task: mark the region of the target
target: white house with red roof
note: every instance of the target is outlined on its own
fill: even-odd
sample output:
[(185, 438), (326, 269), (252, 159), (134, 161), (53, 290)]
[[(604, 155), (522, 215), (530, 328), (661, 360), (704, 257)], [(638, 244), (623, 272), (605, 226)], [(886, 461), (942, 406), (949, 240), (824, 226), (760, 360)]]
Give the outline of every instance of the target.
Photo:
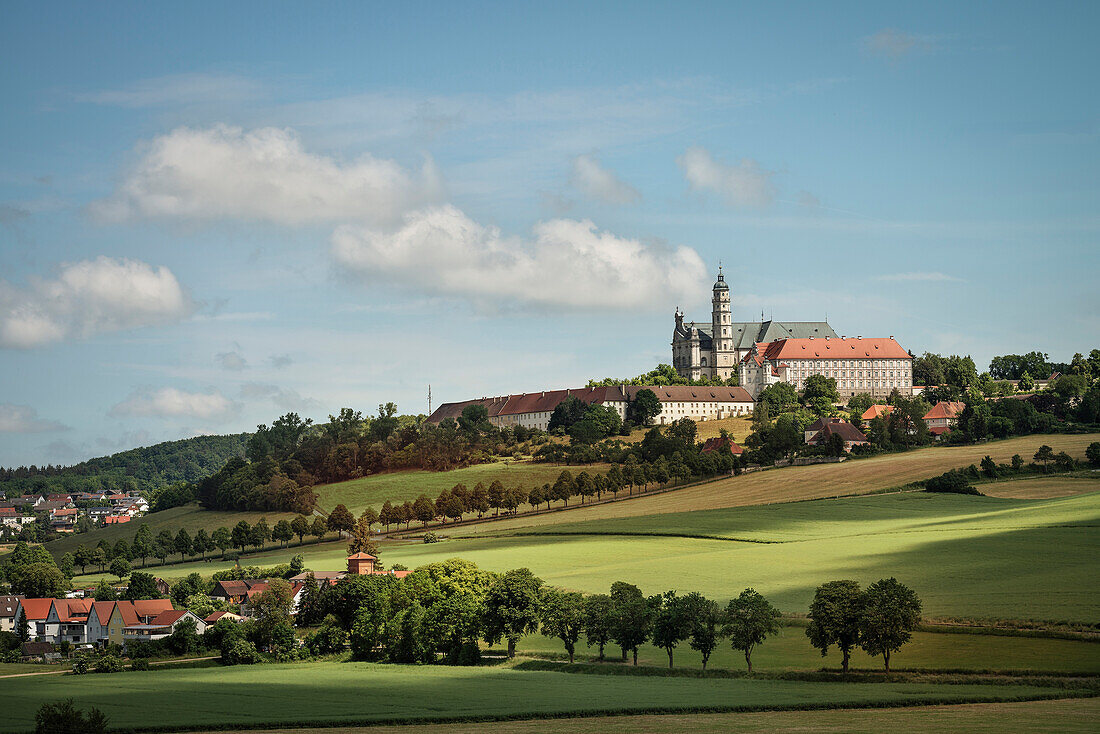
[(834, 337), (810, 338), (789, 338), (755, 345), (741, 362), (739, 377), (741, 385), (755, 398), (769, 385), (784, 382), (801, 391), (810, 375), (821, 375), (836, 380), (838, 393), (843, 397), (862, 393), (885, 396), (896, 390), (905, 396), (912, 393), (912, 356), (893, 338)]
[(201, 634), (206, 629), (206, 622), (188, 610), (177, 610), (169, 609), (159, 614), (146, 623), (127, 625), (123, 630), (123, 637), (124, 641), (139, 640), (158, 640), (170, 636), (182, 623), (189, 622), (193, 624), (197, 633)]

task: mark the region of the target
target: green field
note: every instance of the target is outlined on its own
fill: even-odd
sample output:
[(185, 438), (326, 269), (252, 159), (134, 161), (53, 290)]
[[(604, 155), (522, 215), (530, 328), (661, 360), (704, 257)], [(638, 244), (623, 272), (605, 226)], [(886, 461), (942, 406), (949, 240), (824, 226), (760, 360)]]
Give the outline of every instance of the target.
[[(848, 709), (817, 711), (779, 711), (723, 714), (673, 714), (654, 716), (626, 716), (555, 719), (551, 726), (557, 734), (683, 734), (755, 734), (760, 731), (781, 734), (880, 734), (892, 731), (936, 732), (940, 734), (1002, 734), (1009, 731), (1024, 731), (1034, 734), (1092, 734), (1100, 717), (1100, 698), (1023, 702), (913, 707), (890, 709)], [(382, 726), (368, 728), (337, 727), (329, 730), (334, 734), (531, 734), (547, 731), (547, 721), (529, 720), (413, 726)], [(299, 734), (305, 730), (281, 729), (271, 734)]]
[[(724, 601), (751, 585), (788, 613), (805, 613), (816, 585), (834, 578), (854, 578), (866, 584), (893, 575), (914, 588), (924, 601), (925, 617), (1003, 618), (1096, 623), (1100, 599), (1094, 562), (1100, 550), (1100, 492), (1040, 500), (1007, 499), (913, 492), (555, 525), (523, 530), (521, 534), (446, 540), (440, 543), (386, 542), (380, 550), (384, 562), (414, 567), (458, 555), (497, 572), (526, 565), (549, 583), (586, 592), (605, 592), (614, 580), (630, 581), (651, 595), (670, 589), (700, 592)], [(320, 572), (343, 569), (346, 545), (326, 542), (301, 548), (307, 566)], [(268, 565), (288, 561), (298, 547), (249, 556), (248, 563)], [(164, 573), (179, 577), (192, 570), (207, 574), (231, 564), (215, 562), (173, 566)]]
[(564, 468), (574, 472), (586, 470), (592, 473), (606, 471), (606, 465), (574, 467), (525, 461), (504, 461), (472, 466), (445, 472), (419, 471), (405, 471), (379, 474), (342, 482), (314, 487), (319, 496), (319, 506), (326, 512), (341, 503), (357, 514), (370, 505), (378, 510), (386, 500), (398, 504), (425, 494), (434, 499), (444, 489), (448, 490), (460, 483), (471, 488), (481, 481), (486, 486), (498, 480), (508, 487), (519, 486), (529, 489), (534, 486), (554, 482)]
[[(1088, 641), (974, 634), (915, 632), (911, 641), (891, 657), (891, 669), (911, 669), (1079, 672), (1100, 675), (1100, 643)], [(767, 672), (816, 670), (825, 667), (840, 668), (840, 654), (835, 650), (823, 658), (807, 639), (804, 626), (785, 626), (776, 637), (770, 638), (753, 652), (754, 670)], [(708, 669), (746, 670), (743, 654), (724, 641), (709, 659)], [(560, 641), (539, 635), (528, 635), (518, 645), (519, 653), (564, 655), (564, 649)], [(684, 642), (674, 653), (674, 666), (699, 669), (701, 665), (701, 656)], [(639, 665), (667, 666), (667, 655), (663, 649), (644, 644), (639, 651)], [(882, 658), (871, 658), (859, 649), (851, 653), (853, 669), (882, 670)], [(598, 649), (585, 647), (583, 637), (577, 649), (577, 656), (597, 658)], [(608, 659), (617, 660), (622, 652), (612, 644), (604, 652)]]
[(96, 706), (109, 716), (112, 727), (168, 726), (211, 727), (285, 722), (406, 720), (472, 716), (536, 716), (568, 712), (668, 710), (689, 710), (701, 707), (756, 707), (889, 704), (961, 701), (968, 699), (999, 700), (1050, 695), (1051, 689), (1020, 685), (950, 685), (919, 683), (819, 683), (781, 680), (666, 678), (536, 672), (494, 667), (389, 666), (376, 664), (319, 662), (220, 668), (182, 669), (86, 676), (75, 681), (70, 675), (6, 679), (1, 684), (6, 703), (3, 731), (32, 730), (34, 713), (43, 702), (72, 697), (78, 707)]
[(162, 529), (170, 530), (174, 535), (182, 526), (192, 534), (200, 528), (210, 531), (222, 526), (231, 528), (242, 519), (252, 524), (264, 516), (272, 526), (281, 518), (292, 519), (296, 515), (277, 512), (249, 512), (204, 510), (193, 504), (146, 515), (123, 524), (95, 529), (87, 533), (69, 535), (50, 542), (45, 547), (57, 557), (72, 551), (81, 544), (93, 547), (105, 538), (113, 545), (118, 539), (124, 538), (130, 543), (141, 524), (147, 524), (155, 535)]
[(501, 528), (517, 528), (594, 519), (640, 516), (799, 501), (879, 492), (936, 476), (950, 469), (976, 464), (986, 455), (1005, 464), (1017, 453), (1029, 460), (1041, 444), (1045, 444), (1083, 460), (1086, 445), (1100, 439), (1100, 434), (1029, 436), (971, 446), (951, 447), (935, 446), (903, 453), (878, 456), (839, 463), (783, 468), (712, 481), (672, 491), (638, 497), (626, 501), (594, 505), (533, 516), (520, 516), (506, 520), (469, 526), (462, 530), (462, 534), (498, 533)]

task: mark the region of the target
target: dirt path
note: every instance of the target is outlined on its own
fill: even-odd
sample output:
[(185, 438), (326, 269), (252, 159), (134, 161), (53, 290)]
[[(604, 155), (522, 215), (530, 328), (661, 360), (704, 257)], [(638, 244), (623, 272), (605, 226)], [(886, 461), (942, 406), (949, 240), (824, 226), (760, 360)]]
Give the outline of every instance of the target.
[[(52, 675), (57, 675), (71, 672), (71, 668), (65, 668), (60, 670), (0, 675), (0, 679)], [(158, 661), (154, 661), (149, 664), (152, 666), (158, 666), (190, 662), (204, 661), (218, 659), (218, 656), (201, 657), (185, 659)], [(130, 665), (126, 665), (125, 668), (130, 668)]]

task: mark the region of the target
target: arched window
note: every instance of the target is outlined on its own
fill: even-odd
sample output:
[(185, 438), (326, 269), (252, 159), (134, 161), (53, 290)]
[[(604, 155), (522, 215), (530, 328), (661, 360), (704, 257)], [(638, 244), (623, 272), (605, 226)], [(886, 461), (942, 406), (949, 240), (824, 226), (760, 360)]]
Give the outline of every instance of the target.
[(705, 357), (704, 356), (701, 360), (701, 366), (707, 366), (707, 358)]

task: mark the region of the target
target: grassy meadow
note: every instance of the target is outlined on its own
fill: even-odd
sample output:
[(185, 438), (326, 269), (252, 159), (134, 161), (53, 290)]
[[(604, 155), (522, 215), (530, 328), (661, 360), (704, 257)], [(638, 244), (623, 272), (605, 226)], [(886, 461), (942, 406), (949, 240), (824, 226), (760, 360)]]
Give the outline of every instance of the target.
[[(307, 663), (130, 672), (82, 677), (77, 686), (69, 675), (6, 679), (1, 685), (7, 703), (1, 731), (26, 731), (34, 728), (34, 713), (42, 702), (72, 697), (78, 707), (96, 706), (109, 716), (112, 727), (172, 726), (196, 728), (307, 722), (363, 722), (458, 717), (533, 716), (602, 711), (690, 710), (706, 707), (786, 707), (895, 705), (974, 700), (1008, 700), (1051, 695), (1052, 689), (1021, 685), (944, 684), (879, 682), (843, 684), (778, 680), (584, 675), (494, 667), (395, 666), (364, 663), (313, 662)], [(134, 704), (139, 701), (155, 702), (155, 717), (146, 706)]]
[[(754, 734), (767, 731), (776, 734), (878, 734), (891, 731), (936, 732), (940, 734), (1001, 734), (1008, 731), (1025, 731), (1035, 734), (1092, 734), (1100, 717), (1100, 697), (1041, 701), (872, 709), (848, 709), (813, 711), (776, 711), (714, 714), (670, 714), (658, 716), (627, 716), (555, 719), (551, 727), (559, 734), (633, 734), (644, 731), (650, 734)], [(526, 734), (546, 732), (547, 722), (538, 720), (400, 726), (380, 726), (368, 728), (336, 727), (328, 730), (333, 734)], [(279, 729), (270, 734), (300, 734), (309, 730)]]
[(441, 491), (462, 483), (471, 488), (481, 481), (487, 487), (494, 481), (500, 481), (506, 486), (521, 486), (528, 489), (534, 486), (554, 482), (564, 468), (575, 472), (583, 469), (593, 473), (606, 471), (608, 466), (567, 467), (559, 465), (509, 460), (471, 466), (445, 472), (436, 472), (421, 470), (394, 472), (372, 475), (353, 480), (314, 487), (319, 496), (319, 505), (326, 513), (341, 502), (357, 515), (369, 505), (379, 510), (385, 501), (398, 504), (407, 500), (412, 501), (422, 494), (435, 498)]
[[(910, 642), (890, 657), (892, 670), (913, 669), (1072, 672), (1100, 675), (1100, 644), (1090, 641), (995, 635), (916, 631)], [(760, 672), (803, 671), (841, 667), (841, 655), (833, 648), (825, 658), (809, 643), (803, 626), (783, 626), (779, 634), (768, 639), (753, 651), (754, 670)], [(742, 671), (746, 668), (743, 654), (724, 641), (707, 662), (709, 671), (720, 669)], [(530, 634), (518, 644), (519, 654), (564, 655), (564, 648), (559, 639)], [(701, 668), (701, 656), (684, 642), (674, 652), (674, 665), (678, 668)], [(646, 644), (639, 649), (639, 664), (660, 667), (668, 666), (665, 650)], [(858, 649), (852, 652), (851, 663), (853, 669), (882, 670), (882, 658), (873, 658)], [(598, 648), (589, 648), (582, 638), (577, 648), (578, 661), (588, 658), (598, 659)], [(620, 649), (611, 644), (605, 651), (605, 658), (616, 661), (621, 655)]]

